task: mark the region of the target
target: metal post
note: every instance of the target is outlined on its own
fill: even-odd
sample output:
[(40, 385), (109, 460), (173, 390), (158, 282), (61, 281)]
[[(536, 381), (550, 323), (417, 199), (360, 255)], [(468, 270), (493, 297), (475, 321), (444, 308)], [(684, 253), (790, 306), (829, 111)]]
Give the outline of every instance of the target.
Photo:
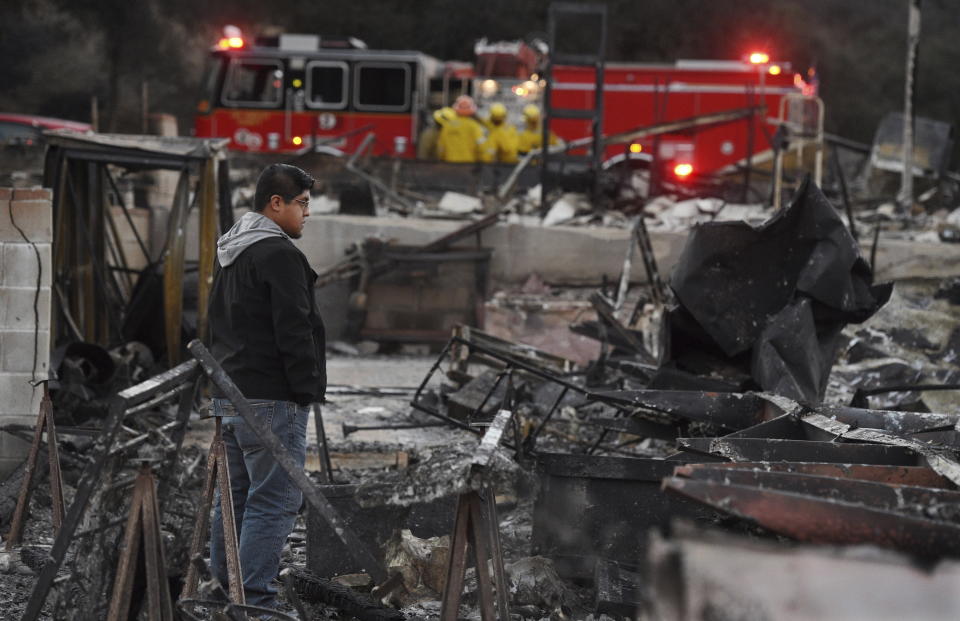
[(913, 153), (914, 147), (913, 118), (913, 106), (915, 94), (914, 86), (916, 78), (918, 49), (920, 36), (921, 14), (921, 0), (909, 0), (906, 65), (905, 70), (905, 80), (903, 126), (903, 168), (900, 191), (897, 198), (897, 202), (901, 211), (906, 211), (913, 205)]
[(141, 81), (141, 134), (149, 134), (149, 110), (148, 87), (148, 81)]
[(90, 101), (90, 123), (92, 128), (94, 132), (99, 132), (99, 122), (98, 103), (98, 99), (96, 95), (92, 95)]

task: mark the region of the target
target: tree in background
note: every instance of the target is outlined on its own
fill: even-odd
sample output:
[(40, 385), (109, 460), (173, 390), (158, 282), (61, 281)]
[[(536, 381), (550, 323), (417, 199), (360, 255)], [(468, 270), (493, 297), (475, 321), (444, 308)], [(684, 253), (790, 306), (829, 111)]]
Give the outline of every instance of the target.
[[(545, 32), (548, 0), (491, 0), (481, 3), (464, 0), (326, 0), (319, 2), (229, 0), (26, 0), (17, 6), (0, 6), (0, 79), (5, 86), (0, 95), (0, 109), (88, 119), (90, 95), (99, 95), (104, 107), (104, 128), (138, 132), (140, 81), (149, 81), (152, 109), (177, 114), (183, 128), (190, 126), (206, 53), (224, 24), (235, 24), (250, 34), (269, 26), (296, 32), (357, 36), (374, 48), (420, 50), (442, 59), (471, 60), (477, 38), (514, 39)], [(767, 47), (775, 58), (792, 61), (799, 71), (815, 64), (821, 78), (821, 94), (827, 103), (827, 130), (868, 143), (881, 116), (901, 108), (907, 0), (804, 0), (739, 0), (735, 3), (710, 0), (606, 0), (609, 10), (608, 60), (671, 62), (679, 58), (736, 59), (754, 47)], [(950, 95), (960, 89), (960, 76), (953, 70), (960, 52), (953, 41), (960, 5), (956, 0), (925, 0), (919, 63), (917, 114), (949, 121), (960, 117), (960, 101)]]

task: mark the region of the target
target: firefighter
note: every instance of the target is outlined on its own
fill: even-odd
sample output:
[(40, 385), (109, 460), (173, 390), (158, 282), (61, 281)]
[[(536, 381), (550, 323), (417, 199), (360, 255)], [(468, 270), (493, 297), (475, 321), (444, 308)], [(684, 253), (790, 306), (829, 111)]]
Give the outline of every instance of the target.
[(432, 117), (432, 122), (428, 121), (428, 125), (420, 135), (417, 150), (417, 159), (438, 159), (438, 142), (440, 131), (445, 123), (455, 118), (456, 114), (452, 108), (448, 107), (444, 107), (433, 112)]
[[(535, 104), (529, 104), (523, 108), (524, 128), (519, 134), (519, 153), (525, 154), (532, 150), (540, 149), (542, 144), (542, 128), (540, 120), (540, 110)], [(549, 146), (555, 146), (561, 143), (560, 139), (550, 130), (549, 137)]]
[(501, 103), (494, 103), (490, 109), (487, 124), (489, 131), (488, 137), (481, 150), (481, 157), (483, 162), (516, 163), (518, 158), (519, 137), (515, 126), (507, 120), (507, 110), (505, 105)]
[(441, 127), (438, 143), (438, 151), (440, 159), (446, 162), (465, 163), (473, 163), (480, 160), (481, 145), (485, 142), (486, 136), (482, 125), (474, 117), (477, 107), (472, 97), (462, 94), (455, 102), (453, 108), (457, 115)]

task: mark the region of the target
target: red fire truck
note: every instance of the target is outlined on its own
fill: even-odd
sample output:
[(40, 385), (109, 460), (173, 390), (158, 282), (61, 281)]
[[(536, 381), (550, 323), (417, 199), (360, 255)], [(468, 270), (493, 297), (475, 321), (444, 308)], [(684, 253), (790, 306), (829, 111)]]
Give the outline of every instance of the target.
[[(680, 177), (719, 171), (759, 152), (769, 150), (769, 117), (777, 117), (782, 97), (801, 92), (787, 63), (771, 63), (760, 54), (754, 63), (747, 61), (678, 61), (672, 65), (608, 63), (604, 75), (603, 134), (608, 136), (628, 132), (632, 129), (731, 111), (762, 107), (763, 112), (734, 121), (636, 139), (626, 145), (609, 145), (604, 154), (606, 158), (642, 153), (652, 154), (655, 146), (660, 150), (656, 158), (670, 164), (669, 169)], [(593, 69), (557, 66), (553, 69), (552, 106), (566, 109), (588, 109), (593, 107), (595, 82)], [(568, 139), (589, 135), (589, 121), (558, 118), (551, 126), (561, 138)]]
[[(538, 54), (522, 42), (477, 43), (477, 63), (444, 62), (418, 51), (371, 50), (358, 40), (307, 35), (283, 35), (251, 44), (236, 31), (228, 31), (211, 53), (195, 124), (196, 136), (229, 138), (232, 150), (255, 152), (297, 152), (315, 145), (352, 152), (371, 131), (375, 136), (373, 155), (414, 158), (416, 142), (429, 113), (464, 92), (475, 94), (481, 113), (496, 100), (507, 104), (513, 122), (520, 126), (522, 108), (528, 103), (541, 104), (544, 82), (537, 74)], [(757, 53), (740, 61), (679, 61), (672, 65), (608, 63), (604, 75), (603, 133), (608, 135), (647, 125), (754, 106), (765, 106), (765, 114), (691, 132), (660, 135), (656, 140), (641, 138), (630, 144), (608, 147), (605, 158), (622, 158), (629, 153), (647, 155), (658, 144), (660, 161), (671, 162), (678, 176), (713, 173), (770, 147), (765, 117), (776, 116), (782, 97), (810, 88), (785, 63), (771, 62), (765, 54)], [(593, 107), (594, 70), (556, 65), (553, 69), (552, 104), (556, 108), (585, 109)], [(562, 139), (571, 141), (589, 134), (588, 121), (563, 119), (550, 125)]]
[[(355, 148), (370, 130), (376, 135), (373, 154), (411, 157), (424, 115), (428, 108), (427, 95), (444, 74), (444, 63), (421, 52), (369, 50), (357, 39), (282, 34), (270, 40), (260, 40), (253, 46), (236, 31), (220, 40), (211, 53), (195, 121), (195, 135), (202, 137), (225, 137), (230, 139), (230, 149), (253, 152), (296, 152), (315, 144), (347, 150)], [(447, 72), (447, 82), (456, 77), (456, 72)]]

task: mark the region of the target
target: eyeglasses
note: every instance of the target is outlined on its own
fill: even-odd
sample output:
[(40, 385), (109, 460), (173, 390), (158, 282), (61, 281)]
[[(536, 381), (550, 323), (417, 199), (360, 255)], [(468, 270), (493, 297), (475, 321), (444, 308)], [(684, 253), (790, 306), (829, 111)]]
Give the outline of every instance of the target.
[(309, 209), (309, 199), (304, 199), (294, 198), (293, 200), (300, 204), (303, 209)]

